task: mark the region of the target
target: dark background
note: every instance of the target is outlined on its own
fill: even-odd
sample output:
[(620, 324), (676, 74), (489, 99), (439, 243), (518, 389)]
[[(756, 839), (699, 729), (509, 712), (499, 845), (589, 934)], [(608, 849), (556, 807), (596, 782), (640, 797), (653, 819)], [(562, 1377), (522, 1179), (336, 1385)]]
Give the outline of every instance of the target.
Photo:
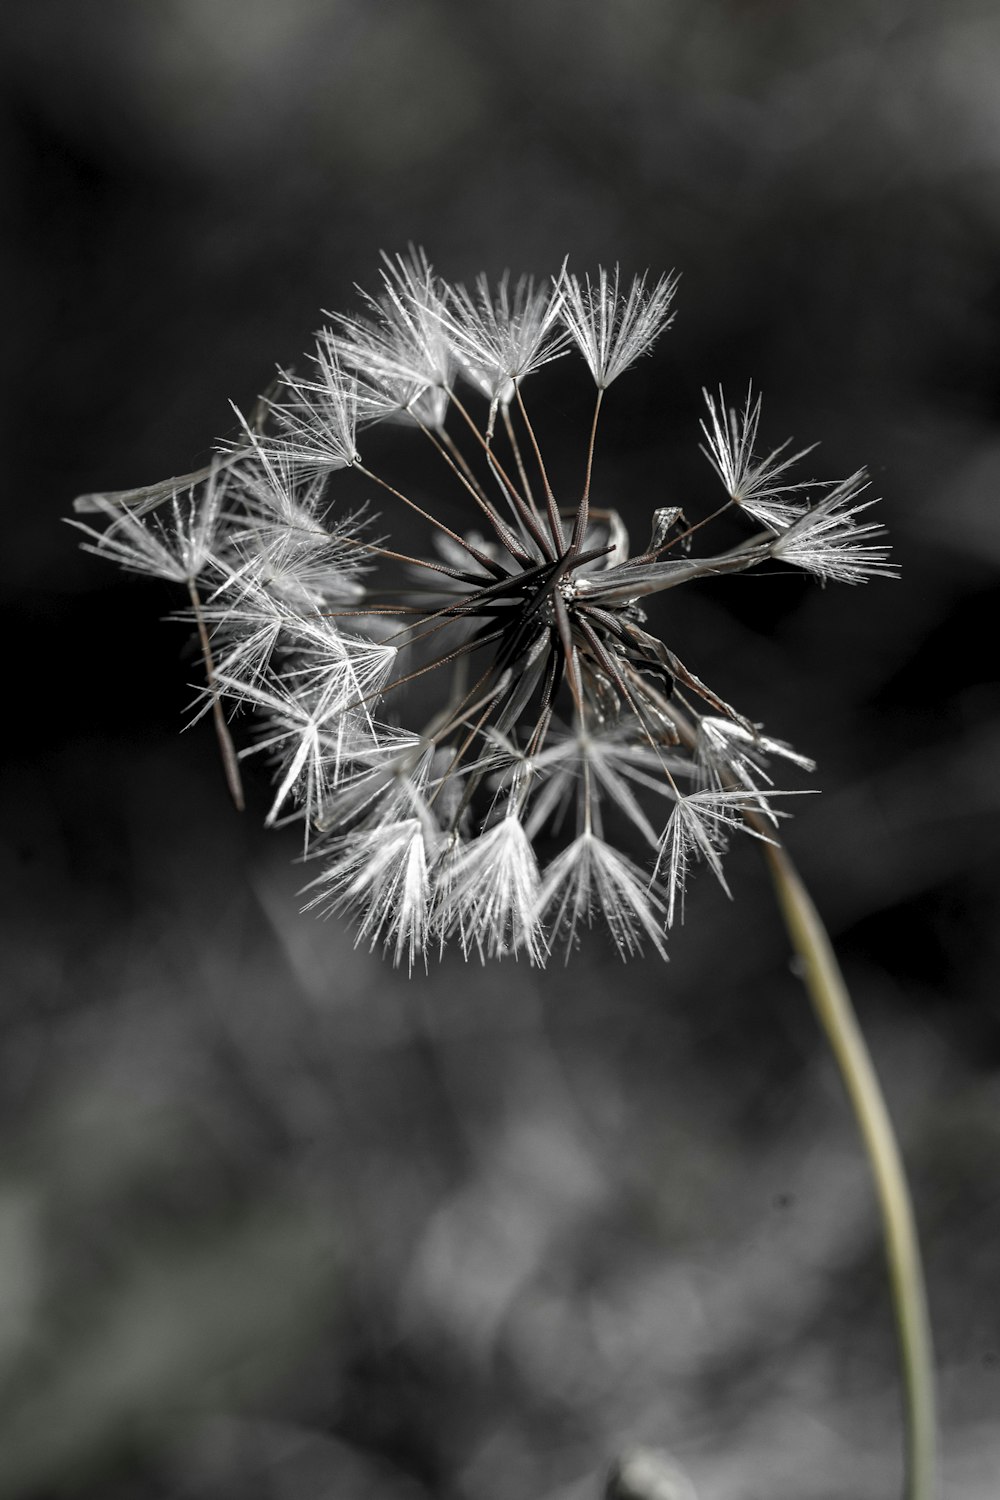
[[(800, 803), (788, 839), (833, 932), (897, 1120), (922, 1226), (939, 1354), (948, 1495), (992, 1498), (1000, 1466), (1000, 1239), (996, 853), (1000, 711), (993, 681), (1000, 526), (1000, 16), (991, 0), (721, 0), (520, 0), (474, 6), (454, 0), (9, 0), (3, 9), (7, 532), (1, 553), (11, 712), (5, 736), (3, 1159), (0, 1169), (0, 1489), (18, 1497), (466, 1497), (489, 1500), (597, 1497), (610, 1458), (634, 1442), (669, 1449), (707, 1500), (881, 1497), (896, 1490), (899, 1402), (879, 1238), (864, 1164), (840, 1086), (795, 977), (756, 850), (731, 855), (732, 904), (702, 875), (670, 960), (620, 965), (598, 934), (567, 967), (465, 966), (455, 954), (408, 979), (353, 945), (347, 928), (298, 915), (295, 831), (264, 835), (267, 785), (250, 777), (250, 813), (231, 812), (208, 725), (177, 735), (194, 668), (168, 594), (79, 553), (63, 518), (77, 493), (145, 483), (199, 466), (272, 374), (306, 345), (322, 308), (349, 306), (353, 282), (375, 287), (378, 252), (421, 242), (445, 276), (608, 264), (682, 272), (677, 321), (654, 355), (611, 391), (597, 486), (644, 535), (653, 505), (715, 499), (696, 441), (701, 386), (764, 390), (763, 443), (822, 441), (817, 469), (836, 478), (869, 463), (903, 577), (853, 590), (781, 578), (684, 592), (677, 649), (719, 691), (818, 761), (823, 796)], [(582, 464), (581, 411), (553, 371), (540, 422), (568, 475)]]

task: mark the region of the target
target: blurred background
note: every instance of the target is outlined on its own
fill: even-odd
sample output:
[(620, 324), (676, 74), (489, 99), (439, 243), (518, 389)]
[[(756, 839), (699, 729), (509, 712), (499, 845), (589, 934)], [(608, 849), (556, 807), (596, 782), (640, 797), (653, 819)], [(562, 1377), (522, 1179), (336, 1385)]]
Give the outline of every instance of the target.
[[(0, 1058), (0, 1490), (13, 1497), (544, 1500), (597, 1498), (612, 1459), (637, 1443), (664, 1449), (704, 1500), (871, 1500), (897, 1492), (899, 1397), (880, 1241), (865, 1165), (842, 1091), (794, 972), (757, 850), (733, 850), (732, 903), (702, 874), (666, 966), (654, 957), (623, 967), (598, 933), (566, 967), (465, 966), (455, 954), (409, 979), (354, 945), (347, 927), (299, 915), (295, 830), (264, 835), (265, 773), (249, 770), (249, 813), (231, 811), (208, 722), (179, 735), (194, 664), (170, 594), (82, 554), (62, 521), (76, 493), (138, 485), (198, 467), (282, 363), (297, 359), (320, 316), (377, 283), (377, 253), (420, 242), (446, 277), (611, 264), (682, 272), (674, 329), (610, 394), (596, 486), (644, 538), (654, 504), (700, 508), (717, 495), (697, 447), (702, 385), (764, 391), (761, 443), (822, 441), (815, 470), (835, 478), (869, 463), (903, 577), (853, 590), (782, 578), (687, 591), (671, 645), (725, 696), (818, 761), (822, 795), (799, 804), (787, 838), (834, 935), (901, 1134), (923, 1235), (940, 1364), (947, 1495), (993, 1498), (1000, 1474), (1000, 1036), (996, 1015), (999, 708), (993, 661), (1000, 532), (1000, 18), (993, 0), (613, 0), (505, 0), (473, 6), (454, 0), (8, 0), (3, 9), (7, 541), (0, 554), (14, 708), (4, 739), (4, 1043)], [(586, 410), (553, 367), (539, 418), (557, 472), (579, 476)]]

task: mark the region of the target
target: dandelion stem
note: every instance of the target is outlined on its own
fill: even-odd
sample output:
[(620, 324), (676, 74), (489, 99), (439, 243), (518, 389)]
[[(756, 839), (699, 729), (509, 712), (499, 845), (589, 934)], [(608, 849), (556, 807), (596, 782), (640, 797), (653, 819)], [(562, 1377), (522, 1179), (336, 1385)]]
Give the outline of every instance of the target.
[(593, 415), (587, 454), (585, 478), (582, 496), (578, 510), (571, 543), (572, 548), (577, 552), (581, 548), (589, 521), (589, 502), (593, 463), (598, 424), (604, 391), (602, 387), (598, 387)]
[(505, 427), (514, 456), (516, 465), (523, 488), (525, 496), (529, 503), (533, 504), (533, 495), (514, 427), (511, 418), (508, 404), (504, 404), (502, 410)]
[(447, 535), (470, 555), (483, 567), (494, 576), (506, 576), (504, 570), (491, 558), (437, 518), (430, 514), (395, 487), (359, 462), (355, 466), (358, 470), (390, 493), (432, 525)]
[[(476, 492), (481, 500), (489, 502), (483, 488), (471, 467), (455, 441), (444, 427), (440, 427), (437, 437), (441, 445), (446, 448), (470, 487)], [(434, 436), (429, 428), (421, 423), (421, 428), (429, 437)]]
[(818, 1018), (835, 1057), (862, 1136), (872, 1172), (880, 1212), (900, 1354), (904, 1405), (906, 1475), (904, 1494), (907, 1500), (933, 1500), (937, 1494), (936, 1425), (932, 1340), (922, 1265), (910, 1195), (898, 1145), (878, 1079), (828, 936), (813, 903), (785, 849), (770, 842), (764, 846), (781, 909), (792, 943), (804, 966), (804, 980)]
[(544, 557), (554, 558), (556, 554), (552, 551), (541, 527), (541, 519), (535, 513), (534, 506), (522, 497), (495, 455), (490, 442), (480, 431), (470, 413), (455, 393), (451, 390), (450, 397), (452, 404), (462, 417), (482, 449), (491, 471), (502, 491), (509, 499), (521, 523), (540, 547)]
[[(497, 535), (512, 557), (520, 561), (528, 561), (529, 553), (522, 548), (518, 540), (503, 521), (488, 499), (482, 487), (469, 476), (452, 456), (444, 442), (430, 429), (421, 423), (422, 430), (486, 516)], [(453, 452), (458, 453), (457, 445), (452, 442)]]
[(519, 382), (515, 381), (514, 385), (519, 410), (527, 431), (537, 461), (545, 492), (549, 525), (553, 540), (558, 552), (563, 550), (565, 543), (558, 511), (540, 447), (526, 409)]
[(688, 543), (693, 535), (723, 514), (735, 504), (730, 497), (712, 512), (697, 522), (688, 526), (667, 541), (653, 553), (649, 554), (650, 558), (659, 558), (663, 553), (672, 550), (676, 545)]
[(218, 694), (213, 655), (201, 605), (201, 601), (194, 579), (188, 578), (188, 589), (204, 662), (207, 686), (212, 696), (212, 715), (223, 763), (224, 772), (231, 797), (238, 812), (245, 811), (245, 799), (236, 751), (228, 727)]

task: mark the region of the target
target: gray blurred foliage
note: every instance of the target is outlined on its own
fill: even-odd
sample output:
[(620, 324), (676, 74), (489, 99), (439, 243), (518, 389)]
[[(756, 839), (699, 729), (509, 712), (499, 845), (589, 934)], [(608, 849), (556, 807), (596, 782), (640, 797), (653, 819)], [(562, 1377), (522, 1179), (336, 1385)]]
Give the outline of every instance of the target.
[[(143, 483), (196, 466), (282, 362), (296, 358), (319, 314), (374, 278), (377, 251), (420, 241), (449, 277), (611, 262), (683, 272), (677, 323), (660, 350), (615, 390), (595, 484), (641, 533), (655, 504), (702, 504), (712, 492), (696, 445), (700, 386), (764, 390), (764, 439), (820, 440), (824, 473), (872, 465), (904, 579), (855, 591), (767, 585), (703, 591), (674, 625), (682, 657), (819, 763), (823, 797), (803, 800), (788, 836), (836, 936), (898, 1122), (924, 1234), (941, 1367), (947, 1495), (992, 1500), (1000, 1470), (1000, 1235), (996, 849), (1000, 720), (992, 652), (1000, 543), (1000, 16), (991, 0), (719, 0), (512, 1), (472, 7), (453, 0), (10, 1), (1, 18), (8, 177), (7, 462), (14, 535), (2, 554), (17, 726), (6, 743), (0, 1205), (0, 1490), (13, 1496), (290, 1500), (318, 1496), (579, 1500), (600, 1496), (615, 1455), (660, 1449), (702, 1500), (855, 1500), (895, 1491), (899, 1416), (892, 1337), (868, 1179), (842, 1095), (795, 979), (754, 850), (733, 858), (734, 904), (700, 880), (668, 964), (620, 966), (598, 939), (562, 971), (465, 967), (454, 958), (408, 981), (353, 945), (348, 931), (297, 915), (295, 840), (230, 814), (209, 731), (175, 734), (194, 668), (165, 596), (80, 556), (59, 521), (76, 493)], [(538, 377), (543, 429), (565, 483), (579, 482), (582, 403), (555, 375)]]

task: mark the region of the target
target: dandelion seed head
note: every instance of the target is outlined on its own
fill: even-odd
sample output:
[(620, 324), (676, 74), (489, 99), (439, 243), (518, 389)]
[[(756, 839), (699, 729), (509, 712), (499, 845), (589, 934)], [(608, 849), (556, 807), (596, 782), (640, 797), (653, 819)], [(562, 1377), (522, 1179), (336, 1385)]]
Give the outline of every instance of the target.
[[(749, 391), (740, 411), (705, 393), (704, 450), (745, 539), (712, 547), (713, 500), (626, 518), (602, 497), (600, 414), (610, 388), (649, 351), (671, 321), (676, 277), (626, 279), (617, 268), (581, 278), (565, 268), (548, 282), (525, 277), (449, 285), (416, 248), (384, 259), (378, 282), (355, 310), (331, 314), (301, 366), (288, 368), (206, 471), (148, 489), (80, 497), (84, 546), (126, 568), (181, 584), (201, 642), (206, 682), (195, 709), (246, 721), (241, 759), (269, 765), (275, 780), (266, 822), (299, 822), (304, 851), (320, 870), (309, 887), (309, 908), (353, 917), (359, 941), (410, 967), (451, 945), (482, 961), (514, 954), (539, 965), (600, 922), (623, 959), (645, 950), (665, 957), (665, 932), (681, 918), (691, 866), (704, 863), (727, 891), (723, 854), (733, 837), (773, 838), (782, 810), (773, 765), (808, 772), (813, 763), (726, 700), (646, 617), (658, 593), (779, 562), (829, 581), (857, 583), (894, 573), (862, 472), (828, 483), (791, 477), (807, 450), (760, 446), (761, 398)], [(597, 386), (593, 415), (581, 437), (579, 479), (554, 488), (531, 407), (534, 374), (575, 351)], [(440, 492), (380, 458), (378, 425), (397, 421), (439, 466)], [(650, 540), (636, 552), (625, 522)]]

